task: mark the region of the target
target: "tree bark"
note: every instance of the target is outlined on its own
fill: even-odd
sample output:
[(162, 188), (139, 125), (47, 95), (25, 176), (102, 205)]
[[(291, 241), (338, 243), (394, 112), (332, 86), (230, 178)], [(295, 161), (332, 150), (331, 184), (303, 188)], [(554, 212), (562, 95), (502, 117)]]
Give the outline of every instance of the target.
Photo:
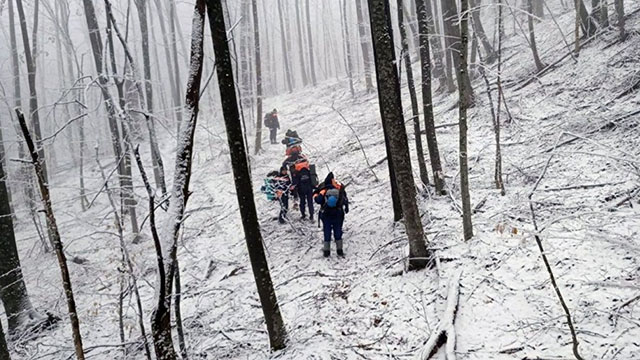
[[(489, 64), (493, 63), (497, 58), (497, 55), (487, 36), (481, 21), (481, 0), (471, 0), (470, 4), (473, 21), (473, 31), (478, 34), (478, 36), (485, 50), (487, 56), (485, 60)], [(537, 0), (537, 4), (538, 3), (542, 4), (542, 0)]]
[(302, 23), (300, 11), (300, 1), (295, 1), (296, 13), (296, 18), (298, 37), (298, 44), (299, 56), (301, 72), (303, 83), (303, 87), (307, 86), (309, 82), (306, 66), (304, 52), (304, 44), (303, 46), (304, 37), (301, 23)]
[(459, 54), (458, 83), (459, 95), (459, 149), (460, 171), (460, 185), (463, 214), (463, 225), (464, 239), (469, 240), (473, 235), (473, 229), (472, 225), (469, 184), (468, 153), (467, 144), (467, 110), (470, 104), (467, 101), (467, 88), (463, 82), (468, 72), (467, 56), (468, 52), (468, 18), (469, 0), (461, 0), (461, 16), (460, 27), (461, 51)]
[(542, 62), (539, 57), (536, 43), (534, 25), (533, 20), (533, 16), (532, 14), (534, 10), (533, 5), (533, 0), (527, 0), (528, 2), (527, 14), (528, 22), (528, 26), (530, 41), (530, 47), (532, 51), (533, 56), (537, 71), (541, 71), (546, 66)]
[(371, 45), (369, 39), (369, 34), (367, 34), (367, 24), (365, 20), (365, 15), (364, 13), (365, 9), (362, 5), (362, 0), (356, 0), (356, 10), (358, 25), (361, 48), (363, 59), (364, 65), (365, 79), (366, 91), (369, 93), (373, 92), (374, 90), (372, 79), (371, 50)]
[(242, 131), (234, 88), (233, 72), (220, 0), (207, 0), (207, 7), (213, 45), (216, 58), (218, 80), (227, 135), (237, 196), (246, 240), (253, 271), (270, 339), (270, 345), (273, 350), (283, 349), (286, 345), (287, 335), (279, 308), (268, 265), (264, 250), (264, 245), (259, 226), (247, 160), (247, 155), (243, 140)]
[(416, 146), (417, 158), (421, 182), (424, 184), (425, 188), (428, 187), (429, 183), (424, 154), (421, 135), (418, 103), (413, 75), (413, 71), (409, 51), (409, 43), (406, 32), (405, 22), (403, 16), (406, 11), (402, 0), (397, 0), (398, 14), (398, 21), (402, 44), (402, 52), (404, 60), (406, 72), (408, 89), (409, 89), (412, 113), (412, 118), (414, 125), (414, 133)]
[[(29, 117), (34, 133), (34, 139), (39, 149), (42, 170), (45, 181), (48, 183), (48, 172), (44, 154), (44, 150), (40, 143), (42, 138), (41, 127), (39, 117), (39, 111), (36, 78), (36, 67), (35, 54), (32, 53), (24, 10), (22, 0), (16, 0), (16, 5), (22, 34), (23, 46), (27, 68), (29, 91), (30, 95), (29, 102)], [(34, 31), (37, 27), (37, 16), (34, 16)], [(36, 38), (32, 39), (34, 44), (33, 49), (35, 49)]]
[(281, 1), (278, 0), (277, 7), (278, 5), (278, 10), (281, 35), (280, 33), (284, 67), (285, 69), (285, 75), (287, 87), (287, 91), (291, 94), (293, 87), (291, 75), (290, 54), (287, 48), (287, 41), (286, 37), (287, 33), (285, 30), (284, 20)]
[(252, 8), (254, 27), (254, 40), (255, 62), (256, 90), (256, 106), (257, 110), (256, 117), (256, 132), (254, 153), (257, 154), (261, 151), (262, 133), (262, 98), (263, 94), (262, 85), (261, 54), (258, 13), (257, 6), (257, 0), (252, 0)]
[(4, 332), (2, 326), (1, 322), (0, 325), (0, 358), (8, 360), (11, 360), (10, 354), (8, 350), (8, 347), (6, 341)]
[(40, 190), (42, 202), (46, 216), (48, 229), (49, 229), (61, 272), (63, 286), (65, 293), (71, 325), (76, 356), (77, 360), (85, 360), (76, 306), (69, 272), (63, 246), (53, 211), (49, 190), (49, 186), (45, 179), (42, 164), (39, 158), (39, 153), (32, 139), (22, 112), (16, 108), (16, 112), (21, 129), (31, 156)]
[(429, 5), (421, 0), (415, 0), (417, 12), (420, 43), (420, 53), (422, 76), (422, 97), (426, 136), (435, 187), (438, 194), (444, 194), (445, 180), (440, 158), (435, 127), (432, 99), (431, 66), (430, 50), (429, 45), (429, 28), (428, 17)]
[(583, 0), (576, 0), (579, 9), (580, 19), (580, 24), (582, 29), (585, 36), (590, 37), (594, 36), (598, 30), (598, 26), (596, 22), (589, 14), (585, 5), (584, 4)]
[(459, 27), (455, 25), (458, 17), (458, 13), (456, 4), (456, 0), (441, 0), (445, 34), (447, 41), (447, 47), (449, 50), (449, 54), (453, 59), (453, 65), (456, 72), (456, 78), (461, 77), (458, 81), (458, 86), (464, 86), (464, 100), (469, 107), (473, 107), (475, 103), (473, 91), (468, 73), (468, 72), (461, 73), (459, 70), (460, 68), (460, 54), (462, 50)]
[(352, 58), (350, 37), (349, 30), (349, 24), (347, 20), (347, 2), (344, 0), (342, 0), (342, 26), (345, 37), (346, 57), (346, 70), (349, 81), (350, 92), (352, 97), (355, 95), (353, 80)]
[(387, 124), (391, 152), (387, 155), (393, 155), (393, 163), (398, 184), (399, 195), (403, 213), (406, 231), (409, 241), (409, 270), (423, 269), (432, 258), (426, 247), (424, 234), (416, 201), (416, 191), (411, 166), (408, 143), (402, 110), (400, 86), (397, 71), (389, 5), (388, 0), (368, 0), (377, 81), (381, 115), (383, 123)]
[(309, 0), (306, 0), (306, 16), (307, 34), (309, 61), (310, 66), (309, 69), (312, 86), (316, 86), (317, 82), (315, 67), (315, 58), (313, 44), (313, 39), (311, 22), (310, 9), (310, 5)]
[(621, 41), (625, 41), (627, 37), (627, 34), (625, 28), (625, 17), (624, 4), (624, 0), (614, 0), (614, 3), (617, 16), (617, 23), (619, 30), (619, 36)]
[(178, 24), (177, 25), (176, 5), (174, 1), (169, 1), (170, 12), (169, 10), (170, 22), (171, 48), (173, 59), (173, 69), (172, 74), (174, 78), (175, 89), (173, 92), (174, 103), (177, 122), (178, 134), (182, 121), (183, 109), (183, 105), (181, 97), (182, 91), (181, 84), (182, 82), (180, 70), (180, 63), (177, 48), (178, 41), (176, 36)]
[(0, 160), (0, 250), (0, 294), (0, 299), (3, 303), (7, 318), (9, 334), (17, 333), (35, 322), (41, 321), (45, 318), (34, 310), (27, 291), (26, 285), (23, 278), (19, 256), (16, 244), (12, 214), (8, 196), (8, 192), (3, 162)]
[(153, 164), (154, 177), (156, 184), (161, 190), (163, 194), (167, 192), (167, 188), (164, 175), (164, 166), (158, 144), (155, 126), (154, 116), (153, 89), (151, 75), (151, 70), (149, 44), (149, 37), (146, 6), (146, 0), (135, 0), (136, 7), (137, 9), (142, 40), (142, 48), (145, 86), (146, 104), (146, 113), (145, 117), (147, 120), (151, 153)]

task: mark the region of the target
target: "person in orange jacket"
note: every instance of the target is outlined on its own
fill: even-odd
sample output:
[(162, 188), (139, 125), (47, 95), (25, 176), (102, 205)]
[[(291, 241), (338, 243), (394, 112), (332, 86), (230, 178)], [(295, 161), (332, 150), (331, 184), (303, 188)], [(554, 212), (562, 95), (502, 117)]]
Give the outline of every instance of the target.
[(349, 211), (349, 201), (345, 190), (345, 186), (336, 181), (332, 172), (330, 172), (325, 179), (324, 184), (314, 192), (314, 201), (321, 206), (319, 217), (323, 224), (324, 241), (323, 252), (324, 257), (330, 257), (331, 238), (332, 232), (336, 243), (336, 252), (338, 256), (344, 256), (343, 245), (343, 224), (345, 216)]

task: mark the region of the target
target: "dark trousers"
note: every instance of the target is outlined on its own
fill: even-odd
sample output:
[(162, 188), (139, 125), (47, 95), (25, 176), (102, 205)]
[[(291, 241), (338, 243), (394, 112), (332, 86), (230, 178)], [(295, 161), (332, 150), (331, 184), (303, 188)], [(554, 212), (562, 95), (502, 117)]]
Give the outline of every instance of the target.
[(324, 242), (331, 242), (331, 235), (333, 231), (335, 241), (342, 240), (343, 231), (342, 230), (344, 218), (342, 217), (337, 218), (323, 218), (323, 222)]
[(310, 188), (309, 191), (305, 192), (300, 192), (298, 193), (300, 198), (300, 210), (303, 217), (305, 217), (306, 206), (307, 207), (308, 206), (309, 213), (310, 219), (313, 219), (314, 211), (313, 197), (313, 193)]
[(284, 193), (280, 198), (279, 201), (281, 209), (280, 208), (279, 218), (279, 222), (284, 223), (287, 216), (289, 202), (289, 198), (288, 194)]
[(277, 139), (276, 141), (277, 135), (277, 128), (270, 128), (270, 140), (271, 144), (277, 144)]

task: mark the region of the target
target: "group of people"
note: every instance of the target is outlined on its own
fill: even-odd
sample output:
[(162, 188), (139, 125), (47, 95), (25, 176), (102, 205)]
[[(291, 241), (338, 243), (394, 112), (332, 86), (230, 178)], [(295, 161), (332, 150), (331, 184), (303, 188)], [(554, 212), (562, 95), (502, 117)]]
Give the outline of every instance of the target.
[[(314, 203), (319, 206), (318, 219), (322, 221), (324, 234), (323, 251), (324, 258), (330, 256), (332, 233), (336, 243), (336, 252), (338, 256), (344, 256), (342, 230), (345, 214), (349, 213), (349, 201), (344, 186), (335, 179), (333, 173), (329, 172), (323, 183), (319, 183), (315, 168), (306, 155), (302, 153), (302, 140), (294, 130), (287, 130), (284, 139), (280, 142), (286, 146), (285, 159), (279, 170), (268, 173), (261, 190), (266, 195), (268, 200), (278, 201), (280, 208), (278, 219), (280, 224), (285, 224), (289, 219), (289, 201), (292, 197), (295, 205), (299, 198), (299, 207), (302, 221), (314, 221), (315, 209)], [(277, 131), (280, 126), (276, 109), (266, 115), (264, 120), (265, 126), (270, 128), (271, 144), (276, 144)]]

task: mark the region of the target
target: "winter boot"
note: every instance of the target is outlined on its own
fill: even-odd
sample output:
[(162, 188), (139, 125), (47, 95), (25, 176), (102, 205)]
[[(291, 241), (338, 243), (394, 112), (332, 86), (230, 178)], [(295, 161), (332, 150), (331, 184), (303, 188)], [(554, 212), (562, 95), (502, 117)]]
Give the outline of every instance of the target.
[(324, 241), (323, 252), (324, 257), (329, 257), (330, 255), (330, 241), (326, 241), (325, 243)]
[(337, 251), (336, 251), (338, 256), (342, 257), (344, 256), (343, 247), (343, 240), (336, 240), (336, 245)]

